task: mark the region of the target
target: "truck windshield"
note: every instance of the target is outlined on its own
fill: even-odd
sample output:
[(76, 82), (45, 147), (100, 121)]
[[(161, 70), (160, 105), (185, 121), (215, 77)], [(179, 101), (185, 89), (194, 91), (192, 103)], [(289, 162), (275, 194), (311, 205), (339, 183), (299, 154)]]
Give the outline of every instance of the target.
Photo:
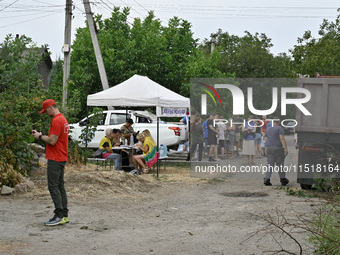
[[(90, 123), (90, 121), (92, 117), (92, 116), (89, 117), (79, 122), (80, 127), (81, 126), (84, 126)], [(95, 124), (99, 125), (104, 125), (107, 114), (105, 113), (103, 113), (101, 118), (100, 119), (98, 123)]]

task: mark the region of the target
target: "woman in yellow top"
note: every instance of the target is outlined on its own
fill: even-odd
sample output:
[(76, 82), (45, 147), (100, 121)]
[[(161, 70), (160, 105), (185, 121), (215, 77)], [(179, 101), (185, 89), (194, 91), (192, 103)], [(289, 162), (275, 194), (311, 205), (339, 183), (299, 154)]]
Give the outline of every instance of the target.
[[(155, 152), (154, 148), (154, 146), (156, 150), (156, 144), (153, 139), (150, 133), (146, 132), (143, 131), (143, 132), (137, 135), (137, 139), (142, 143), (135, 146), (140, 148), (140, 149), (143, 153), (143, 155), (134, 155), (133, 157), (133, 161), (136, 168), (137, 168), (137, 170), (139, 165), (142, 169), (143, 174), (148, 172), (148, 168), (146, 165), (149, 160), (151, 154)], [(149, 133), (150, 136), (145, 135)]]

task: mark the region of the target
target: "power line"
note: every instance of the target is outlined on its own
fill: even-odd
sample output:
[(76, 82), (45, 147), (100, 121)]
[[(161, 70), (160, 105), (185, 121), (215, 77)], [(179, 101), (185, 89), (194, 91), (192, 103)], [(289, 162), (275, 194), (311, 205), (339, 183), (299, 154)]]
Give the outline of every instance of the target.
[(13, 6), (9, 8), (12, 9), (25, 9), (40, 8), (51, 8), (58, 7), (56, 8), (66, 7), (63, 5), (47, 5), (43, 6), (35, 5), (22, 5), (18, 6)]
[(52, 5), (54, 4), (47, 3), (42, 1), (36, 0), (31, 0), (34, 2), (42, 3), (45, 4), (53, 6)]
[(148, 12), (150, 11), (145, 8), (135, 0), (132, 0), (139, 5), (141, 7)]
[(112, 9), (112, 8), (106, 3), (102, 0), (100, 0), (106, 7), (107, 5), (107, 7), (110, 11), (111, 13)]
[[(310, 6), (304, 7), (306, 6), (300, 7), (285, 6), (273, 7), (261, 7), (255, 6), (257, 7), (242, 6), (238, 7), (236, 6), (232, 6), (227, 9), (222, 6), (205, 6), (199, 5), (201, 6), (183, 5), (175, 5), (167, 4), (169, 5), (151, 4), (144, 4), (150, 8), (156, 11), (164, 12), (173, 14), (174, 13), (184, 13), (206, 15), (221, 15), (221, 13), (240, 12), (253, 12), (255, 8), (257, 10), (261, 10), (266, 12), (273, 11), (279, 11), (281, 12), (286, 10), (290, 12), (293, 11), (297, 12), (306, 11), (308, 12), (313, 11), (317, 11), (320, 16), (320, 10), (324, 11), (337, 9), (339, 7), (329, 7), (331, 6), (323, 7)], [(136, 3), (145, 10), (145, 7), (139, 4), (137, 1), (133, 0)], [(290, 15), (285, 15), (288, 17)], [(125, 2), (122, 3), (126, 4)]]
[[(140, 13), (134, 9), (133, 10), (131, 6), (131, 10), (135, 11), (137, 13), (141, 16), (143, 17), (146, 16)], [(121, 2), (127, 6), (129, 6), (122, 0), (120, 0)]]
[[(85, 11), (84, 10), (79, 8), (75, 3), (73, 3), (76, 9), (77, 9), (83, 14), (85, 14)], [(83, 5), (83, 3), (80, 4)]]
[[(22, 9), (24, 10), (9, 11), (5, 11), (3, 12), (7, 14), (10, 13), (22, 13), (26, 12), (35, 13), (50, 12), (54, 12), (57, 10), (43, 9)], [(61, 8), (60, 11), (64, 9), (62, 8)]]
[(64, 9), (64, 5), (49, 5), (45, 6), (29, 5), (22, 5), (18, 6), (13, 6), (4, 11), (4, 12), (8, 13), (13, 12), (52, 12), (56, 10), (56, 9), (60, 9), (60, 10)]
[[(323, 6), (301, 6), (297, 7), (289, 6), (271, 7), (265, 6), (267, 7), (256, 6), (252, 7), (246, 6), (231, 6), (227, 8), (229, 9), (247, 9), (251, 10), (256, 9), (268, 9), (266, 10), (273, 9), (283, 9), (304, 10), (310, 9), (318, 10), (325, 9), (332, 10), (336, 9), (339, 7)], [(149, 6), (149, 9), (157, 8), (170, 9), (182, 9), (186, 8), (194, 10), (211, 9), (220, 11), (225, 6), (218, 6), (198, 5), (197, 6), (191, 5), (182, 5), (160, 4), (156, 3), (158, 4), (144, 4), (145, 6)]]
[(111, 11), (109, 11), (104, 7), (100, 6), (100, 4), (96, 5), (98, 4), (94, 4), (95, 7), (100, 10), (100, 13), (107, 12), (109, 12), (110, 15)]
[[(199, 15), (201, 16), (196, 18), (199, 19), (219, 19), (221, 18), (211, 17), (207, 17), (208, 15), (215, 16), (220, 16), (224, 15), (227, 16), (223, 18), (259, 18), (257, 17), (266, 18), (321, 18), (326, 16), (324, 15), (320, 15), (320, 13), (314, 15), (309, 12), (305, 14), (306, 13), (293, 13), (293, 15), (277, 14), (273, 13), (253, 14), (248, 14), (242, 11), (239, 14), (237, 11), (233, 10), (220, 10), (217, 12), (210, 12), (206, 10), (203, 9), (199, 10), (192, 9), (189, 11), (183, 9), (181, 10), (176, 10), (176, 13), (182, 13)], [(166, 10), (160, 9), (159, 12), (164, 12), (168, 13), (169, 9)], [(298, 12), (301, 10), (297, 10)]]
[(239, 15), (235, 16), (231, 16), (233, 17), (228, 16), (224, 17), (190, 17), (190, 19), (199, 19), (206, 20), (210, 19), (212, 20), (231, 19), (237, 19), (241, 18), (246, 19), (265, 19), (272, 18), (277, 19), (275, 18), (280, 18), (287, 19), (285, 18), (302, 19), (306, 19), (325, 18), (334, 18), (334, 16), (246, 16)]
[[(100, 0), (102, 3), (103, 4), (110, 10), (110, 15), (111, 15), (114, 9), (115, 8), (112, 8), (106, 3), (102, 0)], [(132, 26), (133, 24), (127, 20), (125, 21)], [(126, 5), (127, 4), (122, 1), (121, 2), (122, 2)], [(129, 18), (128, 16), (127, 18)]]
[[(49, 16), (51, 16), (50, 12), (49, 14), (38, 17), (31, 19), (26, 20), (11, 24), (6, 25), (4, 26), (0, 26), (0, 28), (3, 28), (19, 24), (26, 22), (35, 20), (43, 18)], [(59, 13), (62, 11), (58, 11), (60, 12), (56, 12), (53, 14)]]
[(0, 17), (0, 19), (4, 19), (15, 18), (27, 16), (33, 16), (34, 14), (34, 16), (38, 14), (35, 12), (33, 13), (27, 14), (23, 14), (11, 16), (6, 16)]
[(10, 4), (6, 6), (2, 9), (1, 8), (0, 12), (4, 10), (14, 4), (20, 0), (16, 0)]
[[(136, 0), (132, 0), (145, 10), (149, 13), (149, 10), (147, 9), (138, 2)], [(162, 22), (166, 23), (164, 20), (159, 19), (162, 24)]]

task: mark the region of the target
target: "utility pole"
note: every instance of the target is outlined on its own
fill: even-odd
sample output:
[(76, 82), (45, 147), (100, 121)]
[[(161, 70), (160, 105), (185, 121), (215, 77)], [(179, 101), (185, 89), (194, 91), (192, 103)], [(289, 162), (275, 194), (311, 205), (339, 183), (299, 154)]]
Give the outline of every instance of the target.
[(215, 49), (215, 47), (216, 39), (213, 35), (211, 38), (211, 54)]
[(95, 29), (94, 19), (93, 18), (90, 5), (89, 0), (83, 0), (83, 2), (85, 9), (87, 19), (91, 35), (91, 37), (94, 49), (98, 67), (101, 80), (102, 84), (103, 90), (105, 90), (109, 88), (107, 77), (103, 60), (101, 53), (97, 36)]
[(71, 41), (71, 32), (72, 12), (72, 0), (66, 0), (65, 17), (65, 21), (64, 42), (63, 48), (64, 56), (63, 77), (63, 95), (62, 108), (65, 112), (66, 108), (67, 98), (68, 98), (67, 83), (69, 78), (70, 72), (70, 61)]

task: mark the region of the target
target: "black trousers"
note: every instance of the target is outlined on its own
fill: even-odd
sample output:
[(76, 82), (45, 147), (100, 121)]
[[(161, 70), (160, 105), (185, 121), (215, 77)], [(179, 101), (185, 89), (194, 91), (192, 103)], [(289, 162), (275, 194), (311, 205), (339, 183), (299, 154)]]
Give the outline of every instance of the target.
[(197, 145), (199, 146), (198, 155), (198, 161), (202, 161), (203, 149), (203, 143), (193, 143), (195, 144), (191, 144), (191, 145), (188, 156), (187, 157), (187, 161), (192, 160), (196, 152)]
[(64, 187), (64, 169), (66, 164), (66, 160), (65, 162), (59, 162), (51, 160), (48, 160), (47, 169), (48, 189), (49, 191), (54, 204), (55, 208), (54, 212), (56, 216), (60, 218), (64, 217), (68, 217), (68, 210), (67, 208), (68, 204), (66, 191)]
[(285, 178), (285, 172), (281, 170), (283, 170), (283, 169), (285, 157), (284, 149), (280, 147), (267, 147), (267, 162), (268, 168), (266, 173), (265, 174), (265, 180), (269, 180), (270, 179), (273, 172), (273, 168), (276, 167), (278, 168), (278, 173), (280, 178)]

